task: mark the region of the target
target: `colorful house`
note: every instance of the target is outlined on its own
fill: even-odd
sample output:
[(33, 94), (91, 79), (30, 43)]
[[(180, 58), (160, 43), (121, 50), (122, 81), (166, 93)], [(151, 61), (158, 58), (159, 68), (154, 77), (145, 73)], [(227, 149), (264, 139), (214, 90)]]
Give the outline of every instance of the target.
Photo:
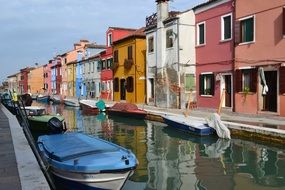
[(52, 94), (56, 94), (56, 70), (57, 72), (56, 66), (57, 62), (56, 58), (52, 60), (51, 59), (52, 64), (51, 69), (51, 88)]
[(113, 100), (113, 73), (112, 69), (113, 59), (113, 52), (112, 47), (113, 41), (116, 41), (135, 31), (135, 29), (123, 28), (113, 27), (109, 27), (106, 33), (106, 42), (107, 46), (106, 47), (106, 51), (101, 54), (101, 65), (102, 63), (101, 70), (101, 82), (102, 86), (101, 91), (101, 98), (111, 100)]
[(51, 71), (52, 61), (50, 60), (48, 64), (43, 65), (43, 71), (44, 83), (43, 87), (44, 93), (51, 94), (52, 90), (51, 92)]
[(197, 101), (198, 107), (217, 108), (219, 105), (223, 90), (225, 90), (225, 97), (222, 103), (223, 107), (233, 109), (233, 62), (234, 50), (233, 17), (233, 0), (212, 0), (194, 7), (193, 9), (195, 13), (196, 21), (196, 77), (197, 85), (196, 89), (198, 93), (197, 96)]
[(67, 86), (68, 86), (67, 73), (67, 53), (65, 53), (61, 55), (61, 59), (62, 59), (61, 63), (62, 79), (60, 91), (60, 93), (62, 96), (66, 96), (68, 95), (68, 91)]
[(38, 94), (43, 92), (43, 86), (44, 82), (43, 73), (43, 66), (40, 66), (33, 69), (32, 68), (28, 74), (28, 93), (34, 94)]
[(52, 94), (56, 94), (59, 95), (61, 91), (62, 79), (62, 66), (61, 61), (62, 63), (62, 57), (59, 55), (52, 60), (51, 73), (51, 82)]
[(31, 69), (32, 69), (34, 68), (27, 67), (25, 68), (20, 70), (21, 75), (20, 73), (19, 88), (19, 93), (22, 94), (28, 93), (28, 75)]
[(67, 87), (67, 95), (70, 96), (75, 96), (76, 90), (76, 66), (78, 58), (78, 54), (80, 54), (85, 51), (84, 50), (86, 44), (90, 44), (88, 40), (80, 40), (80, 42), (74, 44), (74, 49), (66, 53), (66, 56), (63, 58), (66, 58), (66, 67), (67, 79), (66, 83)]
[(19, 84), (18, 86), (18, 81), (17, 74), (19, 73), (15, 74), (14, 74), (7, 77), (8, 87), (8, 88), (12, 93), (14, 89), (17, 93), (19, 90), (18, 91)]
[(256, 0), (246, 1), (248, 0), (237, 0), (235, 5), (236, 9), (235, 14), (235, 83), (235, 111), (238, 112), (253, 114), (267, 113), (285, 116), (285, 60), (284, 56), (285, 50), (285, 0), (264, 1)]
[[(98, 91), (96, 95), (95, 94), (96, 90), (94, 89), (99, 88), (100, 84), (100, 71), (98, 71), (98, 63), (99, 65), (98, 59), (99, 61), (98, 53), (106, 49), (105, 45), (99, 45), (95, 43), (91, 43), (85, 45), (83, 52), (79, 52), (76, 67), (76, 95), (77, 97), (84, 96), (84, 97), (88, 96), (92, 98), (96, 97), (100, 97), (100, 95)], [(97, 57), (95, 62), (94, 57)], [(99, 84), (97, 84), (98, 82), (97, 82), (99, 78)]]
[(144, 28), (142, 28), (121, 39), (113, 42), (113, 53), (114, 63), (113, 67), (114, 71), (114, 101), (124, 101), (132, 103), (144, 103), (145, 101), (146, 90), (145, 85), (145, 71), (146, 59), (145, 55), (146, 51), (146, 43), (144, 31)]
[(154, 14), (146, 18), (146, 25), (147, 51), (146, 55), (147, 61), (147, 96), (146, 100), (148, 104), (160, 107), (173, 108), (185, 108), (185, 107), (189, 100), (195, 101), (195, 61), (196, 63), (195, 54), (195, 17), (192, 9), (182, 12), (169, 12), (169, 5), (168, 0), (156, 0), (157, 4), (157, 13)]

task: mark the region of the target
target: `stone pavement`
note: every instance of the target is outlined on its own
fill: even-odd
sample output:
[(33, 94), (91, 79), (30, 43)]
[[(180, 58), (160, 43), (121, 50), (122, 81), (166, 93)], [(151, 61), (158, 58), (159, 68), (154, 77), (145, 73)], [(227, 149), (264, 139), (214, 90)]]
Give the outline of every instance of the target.
[(24, 133), (15, 116), (10, 113), (1, 103), (0, 105), (0, 165), (0, 190), (15, 190), (19, 189), (28, 190), (49, 190), (50, 188), (45, 177), (40, 168), (36, 159), (24, 134)]
[(10, 190), (8, 189), (14, 190), (21, 189), (21, 186), (19, 174), (17, 166), (16, 158), (13, 143), (8, 119), (1, 109), (0, 110), (0, 189), (3, 190)]

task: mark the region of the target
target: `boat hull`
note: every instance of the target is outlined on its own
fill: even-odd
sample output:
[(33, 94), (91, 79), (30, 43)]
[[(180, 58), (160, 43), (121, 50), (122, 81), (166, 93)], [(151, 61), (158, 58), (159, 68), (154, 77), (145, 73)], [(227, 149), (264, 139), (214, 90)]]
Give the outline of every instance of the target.
[(121, 189), (124, 185), (128, 178), (133, 174), (133, 170), (124, 171), (115, 173), (84, 173), (68, 172), (61, 170), (52, 167), (52, 172), (55, 177), (57, 182), (58, 182), (64, 187), (70, 189), (74, 188), (75, 189)]
[(37, 97), (37, 101), (45, 103), (48, 103), (50, 100), (50, 96), (44, 96), (42, 97)]
[(64, 104), (67, 106), (75, 107), (79, 107), (80, 106), (78, 102), (76, 101), (64, 100)]
[(100, 110), (96, 107), (92, 107), (82, 103), (80, 103), (80, 107), (81, 107), (83, 113), (86, 114), (99, 114), (100, 112)]
[(171, 118), (163, 117), (165, 123), (169, 126), (170, 126), (179, 130), (181, 130), (197, 135), (201, 136), (205, 136), (210, 135), (214, 133), (214, 129), (211, 128), (206, 126), (206, 124), (204, 124), (201, 122), (202, 127), (198, 126), (198, 127), (196, 126), (185, 123), (184, 123), (180, 121), (179, 122), (172, 119)]
[(36, 119), (41, 117), (43, 116), (36, 116), (30, 117), (28, 118), (29, 126), (29, 127), (32, 132), (36, 132), (44, 134), (50, 132), (50, 128), (47, 125), (48, 120), (54, 117), (57, 117), (60, 121), (64, 122), (64, 119), (62, 117), (54, 115), (47, 115), (45, 119), (44, 120)]

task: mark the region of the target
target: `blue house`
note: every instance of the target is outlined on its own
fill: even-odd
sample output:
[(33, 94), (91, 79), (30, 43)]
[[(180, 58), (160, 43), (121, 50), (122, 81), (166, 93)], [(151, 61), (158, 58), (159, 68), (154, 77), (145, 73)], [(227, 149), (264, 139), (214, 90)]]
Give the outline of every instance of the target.
[(56, 78), (57, 72), (56, 74), (57, 70), (56, 65), (57, 64), (56, 59), (54, 59), (52, 60), (51, 73), (51, 88), (52, 94), (56, 94), (57, 93), (56, 90)]

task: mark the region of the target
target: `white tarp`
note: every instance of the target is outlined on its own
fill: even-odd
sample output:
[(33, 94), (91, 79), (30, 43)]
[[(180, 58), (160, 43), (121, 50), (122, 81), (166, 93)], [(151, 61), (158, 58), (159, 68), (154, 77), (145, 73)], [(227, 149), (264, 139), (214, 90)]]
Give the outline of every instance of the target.
[(230, 132), (228, 128), (222, 123), (220, 116), (216, 113), (212, 114), (211, 114), (209, 118), (206, 119), (207, 123), (211, 128), (215, 129), (217, 134), (220, 138), (231, 139)]

